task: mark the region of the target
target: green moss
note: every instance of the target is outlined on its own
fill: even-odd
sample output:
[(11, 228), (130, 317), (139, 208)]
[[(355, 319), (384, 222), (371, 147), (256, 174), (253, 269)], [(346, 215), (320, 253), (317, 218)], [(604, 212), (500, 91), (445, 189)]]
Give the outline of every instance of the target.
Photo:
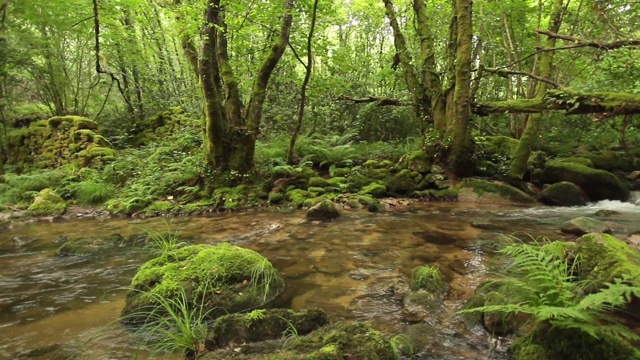
[(175, 206), (175, 204), (171, 202), (167, 201), (156, 201), (144, 209), (145, 213), (166, 212), (172, 210)]
[(325, 188), (331, 184), (326, 180), (324, 178), (318, 177), (311, 177), (308, 182), (307, 185), (307, 187), (318, 187)]
[(363, 167), (368, 168), (376, 169), (380, 167), (380, 162), (376, 160), (370, 159), (363, 164)]
[(286, 199), (292, 203), (295, 207), (299, 207), (303, 204), (305, 200), (313, 196), (312, 195), (312, 194), (305, 190), (297, 189), (292, 189), (294, 190), (287, 191), (285, 194)]
[(177, 296), (183, 290), (191, 304), (205, 304), (212, 319), (228, 313), (238, 312), (262, 305), (284, 289), (284, 281), (268, 260), (256, 252), (226, 243), (215, 245), (192, 245), (168, 251), (162, 255), (145, 263), (134, 276), (122, 314), (124, 318), (133, 321), (146, 318), (146, 313), (152, 308), (158, 296), (168, 299)]
[(79, 256), (95, 254), (109, 248), (113, 248), (121, 245), (125, 243), (125, 239), (119, 234), (110, 234), (112, 235), (96, 236), (81, 236), (68, 239), (65, 243), (60, 246), (56, 252), (56, 255), (61, 256)]
[(284, 196), (282, 193), (276, 192), (270, 192), (268, 196), (268, 202), (271, 204), (279, 204), (283, 202), (284, 200)]
[(234, 344), (240, 344), (250, 342), (255, 342), (281, 338), (283, 334), (292, 326), (296, 329), (298, 336), (303, 336), (319, 328), (328, 324), (328, 319), (326, 313), (321, 309), (306, 309), (298, 312), (288, 309), (261, 309), (246, 313), (239, 313), (226, 315), (221, 317), (216, 320), (206, 338), (217, 347), (224, 347)]
[(397, 195), (406, 195), (410, 194), (414, 191), (417, 184), (416, 180), (413, 175), (411, 171), (407, 169), (403, 169), (397, 174), (386, 181), (387, 186), (387, 190), (391, 193)]
[(361, 189), (372, 183), (372, 179), (362, 174), (356, 173), (355, 173), (347, 177), (348, 191), (351, 192), (357, 192), (361, 190)]
[(592, 201), (607, 200), (605, 199), (625, 201), (629, 199), (630, 193), (628, 186), (614, 175), (606, 171), (593, 169), (585, 166), (573, 163), (565, 163), (557, 161), (548, 161), (543, 174), (543, 182), (552, 184), (557, 182), (566, 181), (576, 184), (586, 193)]
[(370, 195), (374, 197), (382, 197), (386, 195), (387, 190), (386, 185), (375, 182), (373, 182), (367, 186), (363, 187), (358, 193), (358, 194), (365, 195)]
[(626, 277), (634, 286), (640, 286), (640, 252), (630, 247), (624, 242), (611, 235), (596, 233), (591, 233), (583, 236), (576, 240), (577, 246), (575, 251), (581, 260), (579, 274), (580, 278), (594, 281), (594, 287), (602, 287), (604, 283), (611, 282), (616, 278)]
[(152, 201), (152, 200), (146, 197), (132, 197), (134, 198), (120, 199), (116, 199), (112, 200), (107, 203), (107, 209), (111, 212), (117, 214), (122, 214), (131, 215), (135, 213), (140, 211), (148, 206)]
[(407, 158), (406, 166), (409, 170), (416, 171), (423, 173), (429, 172), (432, 165), (432, 160), (424, 150), (418, 150), (411, 153)]
[(59, 215), (63, 214), (67, 206), (63, 199), (59, 196), (51, 189), (47, 188), (40, 191), (32, 203), (27, 210), (31, 214), (38, 216), (52, 216)]
[(568, 163), (578, 164), (584, 166), (588, 167), (593, 168), (593, 162), (589, 159), (584, 157), (578, 156), (571, 156), (571, 157), (560, 159), (557, 161)]
[(327, 193), (326, 192), (325, 188), (321, 187), (309, 187), (307, 190), (308, 192), (321, 195), (325, 193)]

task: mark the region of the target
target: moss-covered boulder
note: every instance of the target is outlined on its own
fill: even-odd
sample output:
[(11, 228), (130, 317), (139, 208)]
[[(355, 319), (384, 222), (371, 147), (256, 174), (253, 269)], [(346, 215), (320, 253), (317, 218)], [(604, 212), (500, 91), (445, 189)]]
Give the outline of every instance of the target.
[(428, 155), (426, 151), (422, 150), (417, 150), (408, 155), (406, 165), (407, 169), (413, 171), (417, 171), (421, 173), (425, 173), (429, 172), (433, 162), (433, 159)]
[(630, 193), (629, 187), (621, 180), (613, 174), (603, 170), (592, 169), (586, 166), (573, 163), (568, 163), (556, 161), (551, 161), (547, 163), (542, 176), (542, 182), (552, 184), (564, 181), (570, 182), (579, 186), (589, 197), (591, 201), (607, 200), (605, 199), (625, 201), (629, 199)]
[(334, 204), (331, 200), (322, 200), (321, 202), (315, 205), (308, 209), (306, 213), (306, 218), (309, 220), (331, 220), (339, 217), (340, 213)]
[(286, 341), (276, 341), (238, 345), (231, 349), (224, 349), (204, 354), (200, 359), (204, 360), (225, 359), (231, 358), (241, 360), (326, 360), (360, 359), (365, 360), (390, 360), (394, 359), (389, 341), (378, 331), (374, 330), (368, 325), (359, 322), (351, 323), (338, 322), (321, 328), (305, 336), (291, 338)]
[(370, 195), (378, 198), (383, 197), (386, 195), (387, 189), (385, 185), (377, 182), (373, 182), (367, 186), (363, 187), (358, 193), (362, 195)]
[(590, 233), (611, 233), (612, 230), (608, 224), (602, 221), (595, 219), (587, 217), (579, 217), (566, 222), (562, 224), (561, 229), (563, 233), (578, 235), (582, 235)]
[(470, 178), (462, 181), (456, 188), (458, 192), (458, 200), (485, 203), (530, 203), (535, 202), (533, 198), (522, 191), (504, 183), (499, 182), (495, 182), (479, 179)]
[(55, 216), (63, 214), (67, 207), (66, 202), (50, 188), (48, 188), (40, 191), (37, 195), (32, 203), (27, 209), (28, 213), (37, 216)]
[(579, 277), (583, 279), (595, 281), (596, 286), (600, 287), (603, 283), (611, 282), (616, 278), (626, 277), (628, 281), (636, 286), (640, 286), (640, 251), (631, 248), (623, 241), (609, 234), (596, 233), (592, 233), (582, 236), (576, 240), (576, 247), (575, 254), (581, 258), (579, 273)]
[(329, 323), (327, 315), (322, 309), (307, 309), (297, 312), (290, 309), (257, 309), (250, 312), (225, 315), (217, 319), (207, 334), (207, 343), (216, 347), (224, 347), (232, 345), (278, 339), (293, 326), (299, 336), (305, 335)]
[(560, 182), (552, 185), (543, 190), (539, 195), (541, 202), (548, 205), (561, 206), (582, 206), (587, 204), (587, 197), (579, 186), (569, 182)]
[(391, 177), (386, 181), (387, 185), (387, 189), (391, 194), (403, 196), (412, 194), (418, 184), (422, 178), (419, 174), (415, 174), (411, 171), (407, 169), (403, 169), (398, 173)]
[(158, 298), (170, 299), (178, 302), (178, 297), (183, 291), (190, 306), (203, 305), (211, 318), (216, 318), (225, 314), (243, 311), (261, 306), (284, 289), (284, 281), (268, 260), (256, 252), (226, 243), (215, 245), (192, 245), (168, 251), (162, 255), (145, 263), (138, 271), (133, 279), (122, 314), (124, 321), (136, 322), (144, 320), (150, 311), (163, 311), (158, 305)]
[(555, 327), (530, 333), (525, 333), (514, 340), (509, 350), (509, 360), (554, 360), (558, 359), (569, 360), (594, 360), (615, 359), (640, 360), (640, 350), (628, 342), (610, 335), (601, 336), (597, 338), (578, 329), (562, 328)]

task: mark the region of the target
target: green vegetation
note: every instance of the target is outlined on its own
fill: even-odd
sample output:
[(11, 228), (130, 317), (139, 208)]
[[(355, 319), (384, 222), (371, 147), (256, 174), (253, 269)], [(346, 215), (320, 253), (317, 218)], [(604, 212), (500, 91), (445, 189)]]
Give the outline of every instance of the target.
[[(529, 330), (530, 338), (545, 344), (551, 342), (558, 346), (566, 346), (561, 342), (555, 342), (549, 330), (553, 329), (580, 337), (599, 339), (605, 339), (613, 344), (623, 344), (627, 341), (640, 339), (637, 334), (616, 320), (610, 313), (626, 306), (631, 299), (640, 295), (640, 287), (629, 283), (627, 274), (609, 281), (593, 292), (587, 294), (585, 290), (592, 287), (593, 280), (580, 278), (580, 273), (584, 260), (579, 251), (574, 253), (574, 248), (566, 243), (557, 241), (543, 244), (516, 243), (508, 245), (499, 251), (506, 261), (505, 270), (499, 274), (500, 278), (482, 287), (487, 294), (483, 305), (464, 309), (459, 313), (481, 312), (485, 314), (485, 323), (487, 314), (499, 314), (503, 319), (520, 321), (518, 327)], [(588, 353), (591, 348), (581, 348), (580, 353)], [(571, 358), (582, 358), (577, 352)], [(499, 301), (489, 300), (493, 297), (500, 297)], [(559, 350), (552, 347), (551, 352)]]
[(412, 270), (410, 286), (412, 291), (416, 291), (420, 289), (424, 289), (431, 292), (435, 292), (439, 291), (443, 289), (444, 283), (440, 275), (440, 271), (438, 266), (433, 266), (424, 265), (416, 267)]
[(413, 342), (411, 338), (404, 334), (397, 334), (388, 339), (393, 353), (394, 360), (399, 360), (402, 354), (406, 354), (411, 359), (413, 359), (414, 347)]

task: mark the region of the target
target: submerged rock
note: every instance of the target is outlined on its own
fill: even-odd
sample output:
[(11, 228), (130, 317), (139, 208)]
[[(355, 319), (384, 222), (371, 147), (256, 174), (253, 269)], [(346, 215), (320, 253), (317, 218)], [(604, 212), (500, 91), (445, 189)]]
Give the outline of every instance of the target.
[(482, 203), (531, 203), (535, 200), (530, 196), (522, 191), (504, 183), (487, 181), (487, 180), (470, 178), (464, 180), (459, 186), (458, 201), (468, 201)]
[(373, 329), (368, 325), (359, 322), (349, 323), (338, 322), (321, 328), (305, 336), (297, 336), (293, 334), (282, 341), (269, 341), (239, 345), (231, 349), (223, 349), (203, 354), (199, 359), (203, 360), (226, 359), (231, 358), (239, 360), (278, 360), (282, 359), (293, 360), (342, 360), (346, 359), (371, 360), (390, 360), (394, 359), (389, 341), (385, 339), (381, 333)]
[(611, 227), (606, 223), (599, 220), (587, 217), (579, 217), (566, 222), (562, 225), (561, 230), (564, 233), (578, 235), (582, 235), (590, 233), (611, 233), (612, 231)]
[(109, 234), (107, 235), (83, 236), (69, 238), (63, 237), (57, 237), (53, 242), (62, 243), (56, 252), (56, 255), (61, 256), (69, 256), (88, 255), (97, 253), (105, 249), (112, 248), (125, 244), (128, 241), (124, 237), (118, 234)]
[(268, 260), (256, 252), (226, 243), (215, 245), (192, 245), (166, 252), (162, 255), (145, 263), (132, 280), (131, 289), (127, 295), (125, 307), (122, 311), (123, 322), (136, 322), (145, 320), (150, 311), (164, 312), (158, 305), (159, 298), (180, 302), (180, 296), (184, 296), (191, 305), (203, 304), (210, 318), (216, 318), (225, 314), (243, 311), (260, 306), (270, 300), (284, 289), (284, 280)]
[(319, 203), (313, 206), (307, 211), (306, 216), (307, 220), (331, 220), (339, 217), (340, 213), (335, 206), (332, 201), (328, 200), (324, 200)]
[(282, 334), (293, 327), (299, 336), (305, 335), (329, 323), (326, 313), (321, 309), (305, 309), (298, 312), (288, 309), (258, 309), (248, 313), (226, 315), (217, 319), (207, 335), (207, 343), (208, 347), (214, 346), (219, 348), (231, 345), (277, 339), (281, 338)]

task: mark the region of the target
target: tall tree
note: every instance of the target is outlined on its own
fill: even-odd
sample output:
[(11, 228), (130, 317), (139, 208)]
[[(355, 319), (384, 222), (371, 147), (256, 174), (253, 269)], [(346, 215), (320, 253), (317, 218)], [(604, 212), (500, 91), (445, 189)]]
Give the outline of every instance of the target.
[(471, 59), (472, 53), (472, 2), (468, 0), (450, 0), (451, 17), (447, 52), (448, 56), (438, 59), (436, 55), (436, 44), (432, 20), (424, 0), (412, 0), (420, 50), (416, 61), (412, 56), (405, 36), (400, 26), (392, 0), (383, 0), (388, 18), (394, 34), (394, 42), (400, 67), (404, 74), (415, 112), (422, 121), (421, 132), (425, 138), (429, 122), (433, 127), (435, 140), (431, 145), (434, 149), (438, 160), (443, 165), (450, 179), (454, 180), (471, 174), (473, 170), (471, 159), (473, 146), (468, 129), (470, 118)]
[(282, 18), (279, 29), (267, 38), (271, 43), (255, 76), (246, 107), (242, 98), (238, 79), (230, 62), (229, 42), (230, 38), (227, 23), (227, 16), (231, 15), (228, 9), (229, 4), (216, 0), (207, 2), (205, 13), (205, 24), (202, 30), (198, 69), (204, 99), (205, 119), (205, 139), (207, 164), (211, 169), (224, 172), (231, 171), (246, 173), (253, 169), (255, 145), (258, 134), (267, 87), (272, 73), (287, 47), (292, 23), (292, 11), (294, 0), (284, 0)]

